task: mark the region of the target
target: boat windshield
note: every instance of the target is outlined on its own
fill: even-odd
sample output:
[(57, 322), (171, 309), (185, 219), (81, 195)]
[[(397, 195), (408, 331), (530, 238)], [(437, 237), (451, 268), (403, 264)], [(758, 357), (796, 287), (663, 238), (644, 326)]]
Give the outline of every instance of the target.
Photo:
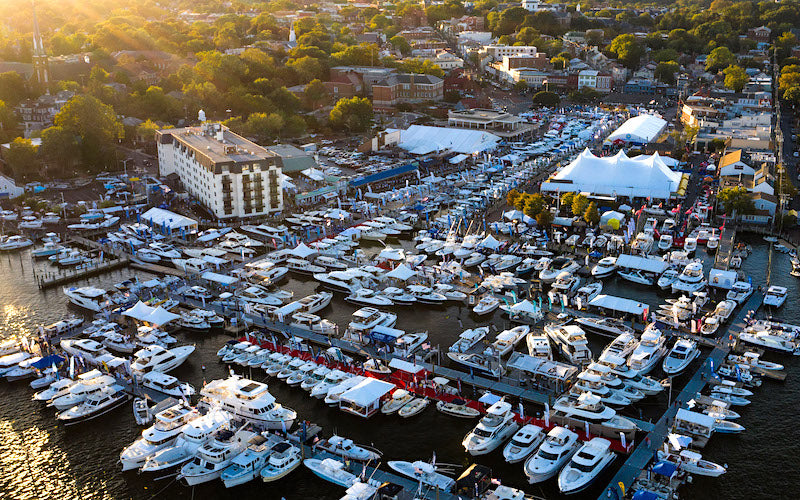
[(590, 472), (594, 469), (595, 465), (593, 464), (586, 465), (577, 463), (576, 464), (573, 460), (572, 467), (573, 468), (582, 472)]
[(476, 428), (473, 430), (473, 434), (480, 437), (487, 438), (491, 437), (492, 436), (492, 432), (480, 428)]
[(546, 460), (556, 460), (559, 456), (556, 454), (543, 450), (539, 449), (538, 456)]

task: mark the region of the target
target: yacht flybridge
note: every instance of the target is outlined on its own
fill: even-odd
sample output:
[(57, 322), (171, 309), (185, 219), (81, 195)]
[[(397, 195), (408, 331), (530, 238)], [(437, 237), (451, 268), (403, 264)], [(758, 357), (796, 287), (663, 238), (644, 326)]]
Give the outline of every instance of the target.
[(226, 379), (214, 380), (203, 387), (200, 393), (203, 399), (199, 402), (201, 406), (213, 407), (218, 406), (236, 416), (247, 420), (259, 428), (275, 430), (290, 429), (298, 414), (294, 410), (282, 407), (269, 392), (266, 384), (235, 376)]

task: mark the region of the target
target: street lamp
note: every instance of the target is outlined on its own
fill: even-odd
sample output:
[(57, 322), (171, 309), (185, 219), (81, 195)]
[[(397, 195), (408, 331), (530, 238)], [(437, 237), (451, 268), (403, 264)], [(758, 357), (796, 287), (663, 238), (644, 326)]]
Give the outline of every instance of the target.
[(134, 159), (132, 158), (128, 158), (122, 161), (124, 169), (124, 173), (127, 180), (127, 162), (130, 161), (134, 161)]

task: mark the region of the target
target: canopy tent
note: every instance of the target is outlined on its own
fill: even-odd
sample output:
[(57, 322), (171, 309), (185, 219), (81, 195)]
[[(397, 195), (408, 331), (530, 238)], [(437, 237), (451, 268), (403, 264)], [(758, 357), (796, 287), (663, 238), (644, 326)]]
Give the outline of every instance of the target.
[(515, 313), (532, 314), (536, 313), (538, 310), (538, 308), (528, 300), (526, 299), (522, 301), (512, 305), (509, 309), (510, 311)]
[(141, 301), (138, 301), (134, 306), (124, 311), (121, 315), (130, 317), (139, 321), (150, 323), (159, 326), (164, 325), (179, 318), (180, 316), (176, 314), (168, 312), (164, 308), (160, 306), (156, 308), (151, 307), (145, 304)]
[(625, 122), (616, 130), (609, 135), (605, 142), (608, 144), (616, 142), (620, 142), (640, 145), (647, 144), (657, 139), (667, 126), (667, 121), (657, 116), (648, 114), (644, 114), (630, 118)]
[(372, 378), (367, 378), (354, 387), (346, 391), (340, 395), (340, 401), (357, 405), (362, 407), (366, 407), (380, 399), (387, 393), (395, 388), (395, 384)]
[(391, 278), (397, 279), (401, 281), (406, 281), (418, 273), (404, 264), (401, 264), (384, 276)]
[(201, 276), (201, 278), (207, 281), (216, 283), (225, 286), (229, 286), (234, 284), (238, 282), (238, 278), (209, 271), (205, 271)]
[(657, 274), (663, 273), (669, 266), (665, 261), (655, 258), (649, 258), (632, 255), (624, 254), (618, 256), (616, 261), (617, 267), (628, 269), (632, 269)]
[(667, 167), (657, 154), (641, 159), (633, 160), (622, 151), (611, 157), (597, 157), (587, 148), (569, 164), (541, 185), (543, 192), (586, 192), (593, 195), (612, 196), (646, 197), (662, 199), (667, 199), (679, 189), (682, 176), (680, 172), (674, 172)]
[(396, 249), (387, 247), (382, 250), (378, 255), (378, 259), (383, 260), (401, 261), (406, 259), (404, 250), (400, 248)]
[(343, 220), (344, 219), (348, 219), (351, 215), (350, 213), (341, 209), (335, 208), (327, 211), (323, 216), (324, 218), (333, 219)]
[(413, 154), (422, 155), (434, 152), (450, 150), (457, 153), (470, 154), (494, 149), (500, 141), (500, 137), (485, 131), (458, 129), (418, 125), (412, 125), (408, 129), (400, 131), (399, 147)]
[(303, 259), (313, 254), (317, 253), (316, 251), (308, 247), (304, 242), (300, 242), (291, 252), (293, 256)]
[(641, 315), (649, 309), (648, 305), (640, 302), (620, 297), (602, 294), (592, 299), (588, 305), (591, 306), (618, 312)]
[(620, 223), (625, 220), (625, 216), (623, 213), (615, 211), (605, 211), (601, 216), (600, 221), (600, 225), (611, 225), (610, 222), (612, 220), (617, 220), (617, 228), (619, 228), (621, 224)]
[(677, 470), (677, 464), (667, 461), (661, 461), (653, 466), (652, 471), (657, 474), (667, 477), (671, 477), (673, 473)]
[(511, 210), (509, 211), (504, 213), (503, 215), (505, 219), (510, 220), (523, 220), (524, 216), (525, 216), (524, 213), (519, 210)]
[(499, 241), (490, 234), (479, 243), (477, 247), (484, 248), (488, 248), (492, 250), (496, 250), (501, 246), (501, 242)]
[(388, 344), (392, 344), (401, 336), (406, 332), (403, 330), (389, 327), (382, 325), (377, 325), (369, 332), (369, 336), (374, 340)]
[(458, 154), (449, 159), (449, 163), (452, 164), (458, 164), (462, 162), (467, 159), (470, 156), (466, 154)]
[(396, 358), (393, 358), (389, 363), (389, 367), (409, 373), (414, 374), (418, 374), (424, 370), (423, 366)]
[(159, 230), (164, 233), (173, 232), (178, 232), (182, 230), (187, 233), (198, 230), (198, 222), (190, 218), (161, 208), (153, 207), (141, 215), (140, 219), (148, 224), (153, 228)]
[(54, 354), (43, 357), (29, 365), (38, 370), (43, 370), (49, 368), (54, 365), (58, 366), (65, 361), (65, 358), (55, 354)]

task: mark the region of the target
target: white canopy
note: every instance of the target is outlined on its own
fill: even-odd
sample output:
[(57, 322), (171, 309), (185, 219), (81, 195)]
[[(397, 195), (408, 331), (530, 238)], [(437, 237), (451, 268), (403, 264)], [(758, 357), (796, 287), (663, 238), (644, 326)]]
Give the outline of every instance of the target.
[(642, 315), (649, 308), (647, 304), (624, 298), (610, 295), (601, 294), (592, 299), (589, 303), (590, 306), (638, 315)]
[(513, 305), (508, 310), (515, 312), (520, 313), (526, 313), (531, 314), (537, 312), (537, 307), (532, 304), (529, 300), (526, 299)]
[(513, 352), (507, 364), (508, 368), (522, 371), (546, 377), (551, 379), (566, 380), (572, 376), (577, 372), (577, 368), (571, 365), (532, 356), (519, 352)]
[(452, 164), (457, 164), (462, 162), (468, 158), (469, 156), (465, 154), (458, 154), (449, 159), (449, 163)]
[(613, 156), (605, 157), (597, 157), (587, 148), (569, 164), (548, 180), (542, 184), (542, 192), (587, 192), (594, 195), (644, 197), (666, 199), (678, 190), (682, 175), (669, 169), (657, 154), (638, 159), (631, 159), (622, 151)]
[(304, 170), (301, 173), (305, 176), (315, 181), (321, 181), (325, 179), (324, 172), (321, 171), (312, 167)]
[(214, 282), (222, 285), (227, 286), (237, 283), (239, 281), (238, 278), (209, 271), (205, 271), (201, 276), (201, 278), (207, 281)]
[(141, 301), (138, 301), (135, 305), (122, 313), (124, 315), (140, 321), (147, 322), (159, 326), (164, 325), (180, 317), (179, 315), (168, 312), (164, 308), (160, 306), (156, 308), (151, 307), (145, 304)]
[(141, 215), (141, 219), (149, 224), (156, 229), (167, 228), (174, 231), (182, 229), (188, 231), (197, 229), (197, 221), (188, 217), (166, 210), (157, 207), (153, 207)]
[(600, 220), (600, 224), (603, 225), (607, 223), (610, 219), (615, 219), (621, 222), (625, 219), (625, 214), (615, 211), (605, 211), (601, 216)]
[(316, 251), (308, 247), (304, 242), (300, 242), (297, 247), (290, 251), (293, 255), (297, 257), (303, 259), (313, 254), (317, 253)]
[(360, 406), (365, 407), (372, 404), (389, 392), (395, 388), (395, 384), (372, 378), (367, 378), (357, 385), (341, 394), (340, 401), (351, 403)]
[(622, 268), (639, 270), (656, 274), (661, 274), (667, 269), (668, 265), (665, 261), (655, 258), (649, 258), (626, 254), (618, 255), (616, 262), (617, 266)]
[(642, 114), (631, 118), (622, 124), (619, 128), (609, 135), (605, 142), (610, 143), (617, 141), (623, 141), (627, 143), (644, 144), (650, 143), (657, 138), (667, 126), (667, 122), (663, 119), (657, 116), (648, 114)]
[(469, 154), (494, 149), (501, 138), (486, 131), (458, 129), (418, 125), (412, 125), (408, 129), (400, 131), (399, 147), (408, 151), (413, 154), (425, 155), (432, 152), (449, 150), (458, 153)]
[(324, 215), (325, 218), (334, 219), (345, 219), (350, 217), (351, 213), (341, 209), (335, 208), (327, 211)]
[(405, 260), (405, 253), (403, 249), (395, 249), (387, 247), (388, 248), (383, 249), (378, 256), (379, 259), (388, 260), (398, 261)]
[(384, 276), (391, 278), (398, 279), (402, 281), (406, 281), (417, 274), (417, 272), (411, 269), (404, 264), (401, 264)]
[(509, 211), (504, 213), (503, 215), (505, 219), (510, 220), (523, 220), (524, 216), (524, 213), (519, 210), (511, 210)]
[(398, 358), (393, 358), (389, 363), (389, 367), (409, 373), (416, 374), (424, 370), (424, 366), (402, 360)]
[(479, 243), (478, 247), (484, 248), (488, 248), (492, 250), (496, 250), (501, 246), (501, 242), (500, 242), (490, 234)]

